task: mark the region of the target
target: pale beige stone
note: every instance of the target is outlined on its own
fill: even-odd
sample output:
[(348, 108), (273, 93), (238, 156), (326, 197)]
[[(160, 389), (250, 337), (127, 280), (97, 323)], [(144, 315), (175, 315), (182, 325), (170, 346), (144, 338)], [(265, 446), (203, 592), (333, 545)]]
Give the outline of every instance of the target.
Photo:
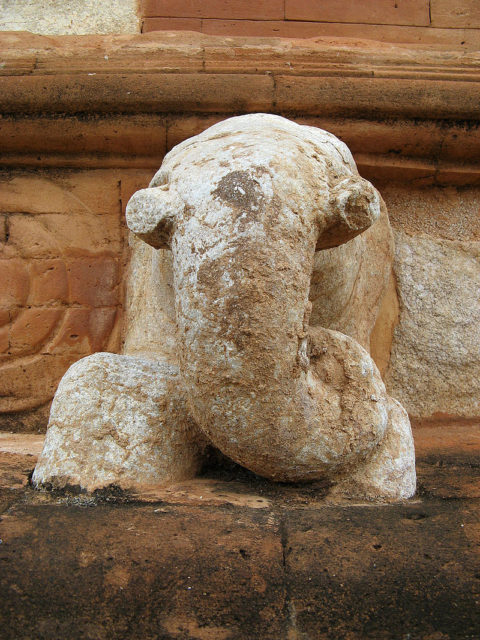
[(395, 232), (396, 254), (394, 265), (400, 304), (400, 318), (394, 334), (390, 364), (386, 376), (387, 389), (405, 406), (410, 415), (421, 417), (443, 414), (468, 417), (479, 416), (480, 409), (480, 242), (462, 242), (428, 237), (423, 235), (411, 236), (403, 232)]
[(49, 424), (44, 446), (32, 478), (33, 486), (61, 488), (75, 485), (89, 491), (115, 485), (126, 489), (151, 484), (164, 484), (193, 477), (198, 471), (202, 446), (194, 425), (187, 412), (178, 368), (169, 364), (107, 353), (98, 353), (82, 359), (70, 367), (60, 383), (52, 405)]
[(389, 280), (394, 249), (393, 238), (385, 205), (381, 199), (381, 213), (379, 219), (368, 229), (350, 241), (337, 247), (315, 253), (312, 277), (309, 297), (312, 302), (311, 325), (324, 327), (342, 332), (357, 340), (365, 348), (370, 351), (370, 337), (376, 321), (380, 305), (385, 294)]
[(167, 250), (156, 250), (131, 234), (130, 243), (132, 252), (127, 277), (125, 312), (125, 328), (123, 353), (153, 359), (164, 359), (170, 362), (176, 362), (175, 319), (172, 262), (172, 253)]
[[(360, 177), (348, 148), (331, 134), (269, 115), (257, 114), (228, 119), (172, 149), (148, 188), (136, 192), (127, 206), (127, 221), (131, 230), (155, 249), (134, 239), (127, 288), (127, 327), (124, 350), (136, 356), (97, 354), (74, 365), (64, 377), (54, 401), (45, 448), (34, 475), (34, 485), (78, 485), (89, 490), (115, 484), (126, 487), (168, 482), (195, 474), (205, 441), (254, 472), (277, 481), (306, 481), (328, 477), (347, 495), (389, 499), (408, 498), (415, 490), (414, 455), (408, 416), (387, 394), (377, 367), (360, 342), (367, 346), (391, 269), (392, 239), (386, 209), (374, 187)], [(308, 293), (315, 272), (312, 302)]]
[[(386, 433), (390, 402), (376, 367), (367, 352), (347, 336), (318, 327), (308, 328), (312, 305), (308, 300), (316, 250), (326, 249), (322, 267), (329, 282), (316, 283), (316, 322), (328, 318), (329, 292), (339, 286), (342, 290), (329, 319), (367, 343), (389, 275), (392, 241), (386, 213), (376, 190), (359, 176), (348, 148), (332, 135), (318, 129), (297, 125), (276, 116), (259, 114), (226, 120), (171, 150), (149, 188), (135, 193), (126, 210), (129, 228), (156, 248), (172, 248), (179, 363), (193, 417), (208, 439), (225, 454), (257, 473), (278, 480), (305, 480), (334, 475), (350, 465), (364, 463)], [(366, 309), (360, 327), (354, 327), (364, 292)], [(371, 235), (359, 243), (352, 239), (373, 225)], [(378, 281), (368, 290), (372, 277)]]
[(410, 498), (415, 492), (416, 486), (415, 453), (413, 436), (408, 415), (403, 407), (395, 399), (390, 399), (388, 410), (389, 414), (388, 425), (384, 438), (376, 445), (367, 460), (359, 465), (349, 474), (342, 477), (330, 492), (330, 497), (343, 496), (359, 499), (401, 500)]
[(47, 35), (68, 35), (122, 33), (140, 33), (140, 21), (137, 11), (137, 0), (71, 0), (67, 2), (63, 0), (0, 0), (0, 31), (29, 31), (33, 33)]

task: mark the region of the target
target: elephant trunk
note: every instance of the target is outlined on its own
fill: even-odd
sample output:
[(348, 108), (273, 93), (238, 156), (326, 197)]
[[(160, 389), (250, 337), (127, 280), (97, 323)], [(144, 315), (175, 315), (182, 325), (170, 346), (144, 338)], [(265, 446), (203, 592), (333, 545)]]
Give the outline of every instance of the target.
[[(253, 471), (276, 480), (311, 480), (333, 473), (366, 456), (381, 439), (387, 424), (387, 401), (384, 386), (369, 356), (355, 341), (339, 333), (320, 328), (308, 329), (310, 307), (308, 299), (315, 250), (340, 245), (370, 226), (379, 216), (379, 197), (371, 185), (360, 178), (347, 161), (337, 160), (336, 174), (319, 152), (331, 151), (331, 139), (319, 142), (314, 153), (288, 138), (296, 169), (304, 174), (303, 181), (292, 175), (278, 155), (286, 152), (260, 130), (262, 161), (252, 162), (249, 139), (234, 150), (220, 134), (201, 146), (201, 138), (170, 153), (151, 188), (136, 193), (127, 207), (128, 226), (153, 246), (172, 248), (179, 362), (190, 410), (200, 428), (223, 453)], [(181, 158), (196, 158), (184, 166)], [(324, 178), (333, 173), (333, 182)]]

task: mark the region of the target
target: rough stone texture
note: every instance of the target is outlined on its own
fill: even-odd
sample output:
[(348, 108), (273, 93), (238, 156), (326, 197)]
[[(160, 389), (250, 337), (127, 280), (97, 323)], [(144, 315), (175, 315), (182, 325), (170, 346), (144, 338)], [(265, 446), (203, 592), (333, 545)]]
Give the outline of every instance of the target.
[[(308, 299), (315, 248), (332, 254), (333, 267), (326, 258), (323, 265), (324, 283), (318, 274), (314, 303), (323, 322), (329, 315), (321, 307), (329, 304), (330, 291), (337, 285), (343, 289), (329, 322), (336, 321), (367, 343), (388, 280), (392, 241), (385, 210), (380, 216), (380, 199), (371, 186), (360, 178), (347, 147), (328, 133), (295, 124), (278, 117), (259, 114), (230, 119), (179, 145), (167, 155), (150, 188), (136, 193), (127, 207), (127, 223), (137, 235), (157, 248), (172, 247), (179, 360), (192, 414), (201, 429), (222, 452), (257, 473), (279, 480), (310, 480), (332, 474), (350, 464), (364, 460), (381, 439), (387, 426), (389, 403), (379, 373), (370, 357), (356, 342), (339, 333), (308, 326), (312, 306)], [(404, 487), (396, 497), (411, 495), (414, 484), (413, 464), (405, 465)], [(348, 242), (380, 217), (365, 242)], [(363, 308), (359, 300), (373, 274), (375, 281)], [(407, 440), (412, 455), (411, 434), (397, 426)], [(354, 301), (351, 316), (346, 310), (347, 299)], [(339, 256), (333, 247), (347, 242)], [(370, 497), (383, 495), (378, 486)], [(359, 255), (366, 253), (363, 265)], [(144, 254), (151, 265), (151, 254)]]
[(370, 351), (370, 339), (379, 311), (379, 307), (387, 289), (393, 255), (393, 239), (385, 205), (382, 200), (380, 218), (367, 230), (349, 242), (335, 248), (315, 253), (313, 270), (309, 297), (312, 303), (312, 309), (310, 320), (311, 325), (318, 325), (344, 333), (355, 339), (366, 349)]
[(29, 31), (33, 33), (49, 35), (62, 34), (76, 34), (138, 33), (140, 29), (139, 18), (137, 14), (137, 0), (82, 0), (34, 0), (0, 0), (0, 31)]
[(88, 491), (113, 485), (125, 488), (144, 484), (167, 483), (193, 476), (198, 471), (201, 446), (193, 424), (187, 413), (177, 367), (164, 363), (106, 353), (98, 353), (76, 362), (63, 377), (53, 401), (45, 444), (32, 478), (33, 484), (38, 487), (49, 485), (54, 487), (77, 486)]
[(388, 410), (388, 427), (383, 438), (375, 447), (368, 460), (339, 482), (332, 490), (332, 495), (344, 495), (357, 498), (371, 498), (375, 496), (396, 500), (409, 498), (414, 495), (416, 488), (415, 456), (414, 443), (409, 418), (405, 410), (396, 400), (390, 399)]
[(264, 36), (291, 38), (345, 37), (386, 42), (404, 42), (442, 44), (454, 47), (475, 47), (480, 42), (480, 22), (476, 0), (419, 0), (404, 0), (396, 3), (390, 0), (368, 0), (358, 3), (341, 0), (323, 0), (319, 3), (308, 0), (287, 0), (281, 3), (277, 0), (252, 4), (249, 0), (230, 2), (214, 0), (193, 3), (189, 0), (145, 0), (141, 4), (142, 32), (179, 30), (193, 31), (226, 36)]
[(172, 362), (176, 362), (175, 318), (173, 285), (172, 256), (169, 250), (155, 250), (131, 234), (130, 243), (132, 251), (127, 276), (124, 343), (123, 352), (129, 355), (138, 355), (148, 358), (162, 358)]
[(394, 334), (390, 364), (387, 372), (386, 383), (390, 393), (400, 400), (410, 414), (419, 417), (427, 417), (440, 413), (469, 417), (478, 416), (480, 411), (480, 300), (479, 296), (480, 278), (480, 242), (462, 242), (428, 237), (424, 235), (412, 236), (400, 231), (395, 233), (396, 247), (395, 269), (400, 303), (400, 318)]
[(0, 421), (3, 429), (23, 430), (30, 428), (45, 430), (47, 407), (63, 374), (74, 361), (95, 351), (118, 348), (121, 296), (121, 259), (123, 247), (117, 177), (110, 171), (55, 171), (41, 170), (37, 172), (21, 171), (1, 172), (0, 227), (0, 280), (4, 285), (0, 292)]
[(0, 611), (2, 640), (25, 638), (58, 638), (104, 640), (133, 637), (148, 640), (230, 640), (261, 639), (384, 640), (477, 640), (480, 623), (478, 601), (480, 595), (479, 566), (479, 422), (471, 425), (447, 424), (414, 430), (419, 464), (420, 496), (412, 502), (392, 505), (330, 503), (325, 485), (289, 485), (273, 483), (237, 470), (211, 470), (208, 476), (179, 483), (146, 496), (106, 493), (103, 497), (33, 492), (26, 482), (38, 448), (38, 436), (0, 436)]
[[(418, 186), (389, 181), (375, 183), (387, 205), (389, 218), (393, 228), (412, 236), (423, 235), (449, 240), (464, 241), (480, 240), (480, 217), (479, 212), (480, 188), (476, 186), (459, 188), (454, 186), (441, 187), (437, 186)], [(451, 148), (451, 154), (457, 153)], [(467, 147), (465, 141), (463, 147)]]

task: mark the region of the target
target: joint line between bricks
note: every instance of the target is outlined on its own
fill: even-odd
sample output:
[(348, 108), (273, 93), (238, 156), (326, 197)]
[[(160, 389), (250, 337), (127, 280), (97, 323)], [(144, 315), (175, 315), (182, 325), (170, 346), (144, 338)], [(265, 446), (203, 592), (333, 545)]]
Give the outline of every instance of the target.
[(283, 614), (285, 621), (287, 636), (291, 629), (296, 627), (295, 621), (292, 618), (292, 601), (290, 583), (288, 567), (287, 568), (288, 538), (287, 525), (285, 515), (285, 511), (282, 507), (278, 511), (280, 540), (282, 551), (282, 571), (283, 577), (284, 599)]

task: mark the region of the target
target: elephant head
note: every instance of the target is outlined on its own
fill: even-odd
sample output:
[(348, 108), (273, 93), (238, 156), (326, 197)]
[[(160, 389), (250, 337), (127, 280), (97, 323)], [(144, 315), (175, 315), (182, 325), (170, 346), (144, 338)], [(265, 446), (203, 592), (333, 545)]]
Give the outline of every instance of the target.
[(306, 480), (340, 472), (366, 457), (381, 440), (388, 424), (389, 400), (379, 374), (369, 356), (355, 341), (338, 332), (309, 327), (309, 292), (315, 252), (344, 244), (371, 226), (380, 215), (380, 198), (372, 185), (360, 177), (348, 148), (332, 135), (319, 129), (302, 126), (273, 115), (255, 114), (228, 119), (175, 147), (167, 156), (148, 188), (137, 192), (126, 207), (129, 229), (155, 248), (171, 248), (173, 263), (178, 359), (190, 413), (205, 436), (225, 454), (258, 474), (278, 480)]

